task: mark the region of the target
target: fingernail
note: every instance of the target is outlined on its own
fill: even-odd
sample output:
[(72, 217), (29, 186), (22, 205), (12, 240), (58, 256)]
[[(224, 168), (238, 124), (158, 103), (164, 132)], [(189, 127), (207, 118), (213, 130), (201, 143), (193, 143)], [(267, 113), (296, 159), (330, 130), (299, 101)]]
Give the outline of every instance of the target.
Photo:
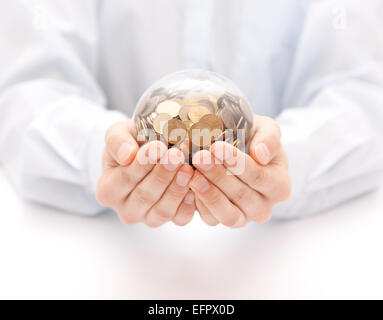
[(218, 143), (215, 143), (214, 150), (213, 150), (215, 158), (219, 160), (222, 163), (224, 161), (229, 165), (234, 165), (236, 161), (236, 148), (233, 147), (225, 143), (220, 142), (216, 142)]
[(174, 149), (170, 149), (169, 152), (168, 156), (164, 164), (165, 169), (169, 171), (175, 171), (180, 165), (184, 160), (184, 157), (182, 152), (178, 150)]
[(203, 171), (208, 172), (206, 171), (210, 171), (213, 167), (214, 166), (210, 151), (203, 151), (199, 153), (198, 153), (194, 156), (192, 161), (194, 165)]
[(187, 186), (191, 178), (191, 176), (183, 172), (179, 172), (176, 179), (176, 183), (180, 186), (183, 187)]
[(130, 156), (132, 153), (133, 149), (131, 145), (129, 143), (125, 142), (120, 147), (117, 154), (118, 161), (122, 164), (124, 164), (129, 160)]
[(261, 143), (257, 145), (256, 145), (254, 149), (254, 152), (258, 160), (261, 164), (266, 165), (270, 162), (271, 158), (271, 155), (269, 150), (265, 143)]
[(150, 163), (153, 164), (157, 164), (159, 160), (160, 159), (162, 158), (167, 150), (166, 146), (165, 146), (161, 144), (156, 144), (158, 145), (153, 145), (149, 147), (148, 151), (148, 155)]
[(195, 197), (193, 193), (191, 192), (189, 192), (186, 196), (184, 200), (184, 203), (188, 205), (192, 205), (195, 201)]
[(220, 142), (215, 142), (214, 146), (213, 147), (213, 151), (215, 158), (221, 160), (222, 162), (225, 158), (224, 145), (225, 147), (224, 143)]
[(194, 188), (200, 192), (203, 193), (209, 190), (210, 186), (210, 184), (202, 175), (198, 177), (192, 182)]

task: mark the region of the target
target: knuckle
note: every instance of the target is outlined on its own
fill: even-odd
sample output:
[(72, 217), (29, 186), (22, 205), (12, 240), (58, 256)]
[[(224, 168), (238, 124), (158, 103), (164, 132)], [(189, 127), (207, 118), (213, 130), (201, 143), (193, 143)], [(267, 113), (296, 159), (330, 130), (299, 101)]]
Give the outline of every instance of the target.
[(280, 147), (281, 143), (280, 136), (279, 138), (279, 133), (277, 133), (273, 135), (269, 138), (270, 140), (270, 145), (275, 149), (273, 150), (277, 150)]
[(115, 144), (117, 139), (116, 134), (111, 132), (112, 131), (108, 131), (105, 138), (105, 142), (107, 149), (111, 150), (111, 149)]
[(123, 168), (123, 166), (120, 171), (120, 175), (123, 182), (124, 181), (125, 184), (130, 186), (133, 182), (133, 178), (131, 172), (129, 172), (127, 168)]
[(98, 202), (100, 204), (104, 206), (110, 206), (114, 201), (114, 194), (115, 193), (111, 192), (111, 188), (105, 183), (104, 178), (101, 178), (98, 184), (96, 192), (96, 199)]
[(240, 221), (240, 215), (238, 214), (233, 214), (229, 216), (224, 218), (221, 223), (228, 227), (233, 227), (237, 225)]
[(165, 169), (161, 168), (161, 169), (156, 171), (155, 173), (155, 177), (154, 177), (157, 183), (161, 185), (168, 185), (169, 183), (169, 172), (166, 172)]
[(289, 199), (291, 195), (292, 191), (292, 187), (290, 178), (287, 173), (281, 172), (283, 173), (279, 174), (279, 178), (277, 182), (275, 182), (275, 187), (273, 188), (273, 192), (269, 197), (272, 201), (277, 202), (276, 203), (285, 201)]
[(243, 228), (247, 226), (249, 221), (247, 219), (243, 219), (243, 221), (238, 222), (235, 226), (231, 227), (233, 228), (240, 229), (238, 228)]
[(156, 222), (147, 220), (146, 222), (145, 220), (145, 225), (149, 227), (150, 228), (155, 229), (159, 228), (164, 224)]
[[(224, 181), (226, 177), (225, 172), (220, 171), (222, 170), (214, 169), (216, 170), (212, 170), (209, 174), (209, 180), (210, 180), (216, 185), (221, 185)], [(217, 166), (214, 167), (217, 168)]]
[(290, 197), (292, 192), (292, 188), (291, 183), (289, 180), (285, 182), (281, 184), (280, 183), (278, 190), (279, 190), (277, 200), (279, 202), (287, 201)]
[(152, 210), (152, 214), (161, 219), (166, 221), (171, 220), (174, 216), (174, 214), (169, 210), (164, 209), (157, 206), (158, 207), (153, 208)]
[(176, 184), (171, 184), (167, 192), (171, 200), (178, 201), (181, 199), (183, 199), (187, 191), (187, 189), (174, 185)]
[(207, 204), (212, 205), (214, 205), (221, 201), (222, 201), (222, 197), (220, 193), (215, 188), (211, 188), (211, 190), (207, 191), (205, 196), (205, 200)]
[(280, 125), (274, 120), (272, 118), (272, 124), (273, 122), (272, 126), (273, 125), (276, 136), (276, 137), (278, 141), (279, 142), (282, 136), (282, 133)]
[(287, 180), (285, 184), (285, 200), (289, 199), (291, 197), (292, 193), (292, 183), (290, 178), (288, 175)]
[(109, 140), (115, 127), (115, 124), (112, 125), (106, 130), (105, 135), (105, 143), (108, 144), (108, 140)]
[(262, 120), (266, 123), (267, 123), (268, 126), (274, 126), (272, 127), (277, 128), (279, 129), (280, 127), (277, 121), (276, 122), (273, 118), (266, 116), (261, 116)]
[(233, 192), (231, 197), (233, 202), (237, 203), (237, 204), (245, 201), (248, 199), (249, 193), (248, 188), (243, 186), (243, 187), (236, 188), (234, 192)]
[(99, 204), (103, 206), (107, 206), (109, 203), (110, 202), (108, 198), (109, 198), (105, 189), (106, 188), (98, 187), (96, 193), (96, 199)]
[(269, 117), (265, 117), (266, 119), (269, 123), (269, 125), (273, 127), (275, 133), (279, 134), (281, 132), (280, 127), (278, 123), (278, 122), (273, 119)]
[(271, 219), (272, 213), (272, 208), (268, 208), (261, 211), (260, 211), (255, 215), (254, 220), (254, 221), (260, 224), (266, 223), (267, 222)]
[(131, 225), (136, 224), (141, 221), (139, 221), (139, 220), (124, 210), (118, 210), (117, 213), (120, 220), (123, 224), (127, 225)]
[(184, 219), (180, 220), (182, 219), (175, 219), (174, 218), (173, 223), (176, 225), (181, 227), (186, 226), (189, 222), (189, 220)]
[(280, 144), (280, 141), (282, 137), (282, 131), (279, 125), (276, 123), (276, 128), (278, 141)]
[(252, 176), (252, 180), (254, 185), (259, 185), (264, 181), (265, 177), (265, 172), (264, 168), (257, 168), (254, 172)]
[(152, 192), (149, 191), (142, 187), (142, 185), (138, 185), (134, 191), (134, 194), (139, 203), (152, 204), (154, 204), (155, 200)]
[(212, 227), (215, 227), (220, 224), (219, 223), (218, 221), (212, 221), (208, 220), (210, 221), (205, 221), (208, 225)]
[(219, 222), (209, 214), (204, 214), (200, 213), (201, 219), (208, 225), (212, 227), (218, 226)]
[(282, 135), (281, 129), (278, 123), (273, 119), (269, 117), (265, 116), (263, 117), (262, 117), (265, 123), (269, 127), (273, 130), (269, 131), (269, 135), (268, 137), (264, 137), (275, 147), (277, 147), (279, 146), (281, 142), (280, 142)]

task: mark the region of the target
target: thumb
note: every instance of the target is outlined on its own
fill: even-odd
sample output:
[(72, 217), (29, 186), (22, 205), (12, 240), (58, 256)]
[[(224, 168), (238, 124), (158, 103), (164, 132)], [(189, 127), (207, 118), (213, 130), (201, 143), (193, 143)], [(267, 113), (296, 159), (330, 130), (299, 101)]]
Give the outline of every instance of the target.
[(132, 124), (131, 120), (126, 120), (114, 124), (108, 129), (105, 137), (106, 149), (107, 153), (120, 165), (124, 166), (128, 165), (133, 161), (138, 150), (138, 145), (132, 135)]
[(260, 164), (264, 166), (269, 164), (279, 152), (281, 147), (281, 133), (280, 128), (276, 121), (268, 117), (260, 116), (255, 116), (255, 125), (257, 126), (255, 134), (249, 148), (249, 153), (252, 158)]

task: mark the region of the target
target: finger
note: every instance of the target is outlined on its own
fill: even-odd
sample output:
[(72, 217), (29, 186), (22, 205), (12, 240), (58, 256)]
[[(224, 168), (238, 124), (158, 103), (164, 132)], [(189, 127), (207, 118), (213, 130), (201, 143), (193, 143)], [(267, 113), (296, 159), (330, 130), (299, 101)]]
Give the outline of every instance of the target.
[(164, 156), (168, 149), (162, 142), (157, 141), (153, 141), (140, 148), (135, 159), (131, 165), (126, 167), (120, 166), (113, 168), (105, 168), (103, 173), (98, 183), (97, 192), (96, 196), (99, 203), (104, 206), (116, 208), (122, 205), (130, 193), (136, 186), (139, 182), (143, 180), (148, 173), (151, 172), (155, 165)]
[(184, 199), (179, 207), (175, 217), (172, 219), (173, 223), (179, 226), (184, 226), (191, 222), (192, 219), (196, 210), (195, 199), (194, 193), (192, 191), (188, 191)]
[(249, 156), (228, 143), (222, 142), (215, 142), (211, 148), (211, 153), (222, 162), (226, 169), (254, 190), (261, 194), (267, 199), (277, 202), (284, 201), (289, 193), (288, 186), (290, 185), (290, 181), (286, 167), (286, 165), (281, 163), (286, 162), (283, 157), (286, 157), (282, 151), (277, 155), (271, 164), (265, 167), (260, 165)]
[(175, 176), (179, 168), (184, 162), (184, 156), (182, 152), (176, 148), (172, 148), (167, 151), (160, 161), (153, 169), (133, 190), (128, 197), (123, 206), (124, 208), (121, 218), (122, 222), (129, 224), (143, 221), (146, 214), (156, 202), (160, 200), (160, 199)]
[(196, 206), (201, 218), (204, 222), (210, 226), (215, 226), (219, 224), (219, 222), (210, 212), (202, 202), (200, 199), (196, 198), (195, 197)]
[(179, 170), (176, 176), (166, 190), (159, 201), (153, 206), (147, 214), (145, 218), (145, 222), (148, 226), (153, 227), (158, 227), (170, 221), (175, 217), (178, 208), (181, 204), (189, 190), (189, 186), (188, 185), (194, 173), (193, 169), (190, 165), (184, 164)]
[(243, 212), (236, 206), (215, 186), (208, 181), (201, 173), (197, 171), (194, 176), (190, 184), (191, 189), (195, 192), (196, 196), (201, 200), (213, 216), (221, 223), (226, 226), (235, 228), (243, 226), (248, 222)]
[(117, 164), (124, 166), (129, 165), (133, 160), (138, 150), (138, 145), (137, 143), (131, 134), (131, 120), (126, 121), (118, 122), (111, 126), (106, 133), (105, 140), (107, 153), (115, 160)]
[(270, 219), (271, 215), (271, 203), (264, 197), (235, 176), (231, 174), (228, 170), (211, 155), (210, 151), (204, 150), (196, 153), (193, 158), (193, 165), (213, 184), (224, 193), (226, 197), (244, 212), (248, 219), (259, 222), (264, 222)]
[(272, 119), (268, 117), (260, 116), (255, 116), (255, 122), (257, 129), (249, 147), (249, 152), (250, 156), (260, 164), (264, 166), (270, 163), (270, 162), (278, 153), (280, 149), (281, 143), (280, 144), (281, 137), (281, 133), (279, 125)]

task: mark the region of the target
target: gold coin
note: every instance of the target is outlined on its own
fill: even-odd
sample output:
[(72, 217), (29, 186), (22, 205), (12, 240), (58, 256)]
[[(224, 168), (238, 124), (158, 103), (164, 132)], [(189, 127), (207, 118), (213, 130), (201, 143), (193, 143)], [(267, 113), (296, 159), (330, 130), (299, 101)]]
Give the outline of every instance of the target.
[(211, 130), (216, 130), (223, 131), (223, 124), (221, 120), (215, 115), (211, 114), (210, 114), (203, 116), (200, 120), (200, 122), (204, 122), (208, 124)]
[(214, 141), (224, 141), (225, 139), (225, 133), (223, 130), (219, 135), (215, 137)]
[(166, 100), (162, 102), (157, 106), (156, 111), (158, 114), (162, 114), (163, 113), (167, 114), (172, 118), (174, 118), (178, 116), (181, 108), (181, 105), (175, 101), (171, 100)]
[(237, 97), (227, 93), (226, 93), (218, 99), (217, 104), (219, 109), (232, 109), (230, 110), (239, 109), (240, 107), (239, 102)]
[(172, 119), (172, 118), (169, 114), (165, 113), (159, 113), (161, 114), (157, 114), (157, 115), (153, 122), (153, 127), (156, 132), (157, 133), (161, 135), (163, 134), (163, 130), (168, 121)]
[(182, 105), (192, 107), (196, 107), (200, 106), (199, 102), (197, 101), (199, 100), (188, 98), (186, 98), (182, 100)]
[(198, 122), (193, 125), (190, 130), (189, 134), (193, 145), (200, 147), (204, 147), (210, 145), (212, 141), (211, 132), (209, 124), (204, 122)]
[(205, 98), (205, 99), (198, 100), (198, 105), (205, 107), (212, 113), (215, 113), (216, 111), (216, 109), (214, 105), (210, 100)]
[(223, 109), (227, 108), (227, 102), (224, 97), (225, 96), (221, 96), (217, 101), (218, 110), (219, 108), (220, 110)]
[(215, 114), (218, 110), (217, 99), (218, 101), (217, 97), (210, 95), (209, 94), (208, 98), (212, 104), (214, 108), (214, 112)]
[(190, 120), (185, 120), (187, 121), (183, 121), (183, 122), (185, 126), (188, 131), (190, 130), (193, 124), (194, 123)]
[(230, 100), (233, 104), (239, 104), (240, 100), (239, 102), (239, 96), (236, 95), (230, 92), (226, 91), (224, 95), (226, 99)]
[(179, 116), (181, 120), (186, 121), (190, 120), (188, 114), (191, 108), (191, 106), (189, 105), (184, 105), (180, 110), (179, 112)]
[(139, 135), (142, 128), (141, 125), (141, 119), (138, 117), (136, 117), (135, 124), (135, 137), (136, 139), (138, 135)]
[(196, 107), (192, 107), (189, 112), (188, 115), (190, 119), (193, 123), (197, 123), (203, 116), (211, 113), (206, 107), (200, 106), (194, 106)]
[(244, 118), (242, 115), (236, 126), (237, 131), (238, 130), (242, 128), (241, 126), (244, 125)]
[(210, 130), (210, 135), (212, 144), (215, 141), (220, 140), (218, 139), (222, 136), (223, 130), (223, 126), (222, 122), (217, 116), (213, 115), (205, 115), (205, 116), (201, 118), (200, 122), (204, 122), (205, 123), (209, 126)]
[(149, 126), (153, 126), (153, 123), (155, 118), (157, 114), (155, 113), (151, 113), (150, 115), (145, 118), (146, 122)]
[(183, 122), (177, 119), (171, 119), (165, 125), (163, 131), (164, 137), (166, 141), (170, 144), (176, 144), (180, 143), (185, 140), (185, 139), (187, 135), (187, 130)]
[(234, 135), (233, 131), (229, 130), (225, 130), (224, 133), (224, 141), (228, 143), (232, 144), (234, 140)]
[(208, 94), (207, 97), (211, 102), (211, 103), (215, 104), (217, 103), (217, 99), (219, 99), (214, 95)]
[(222, 119), (223, 123), (226, 128), (226, 129), (233, 130), (236, 128), (232, 113), (226, 109), (221, 109), (219, 113), (220, 118)]
[(182, 100), (182, 104), (186, 106), (195, 107), (204, 107), (208, 109), (211, 113), (215, 113), (216, 109), (215, 103), (209, 97), (211, 96), (206, 96), (206, 94), (193, 94), (195, 95), (190, 95), (186, 97)]

